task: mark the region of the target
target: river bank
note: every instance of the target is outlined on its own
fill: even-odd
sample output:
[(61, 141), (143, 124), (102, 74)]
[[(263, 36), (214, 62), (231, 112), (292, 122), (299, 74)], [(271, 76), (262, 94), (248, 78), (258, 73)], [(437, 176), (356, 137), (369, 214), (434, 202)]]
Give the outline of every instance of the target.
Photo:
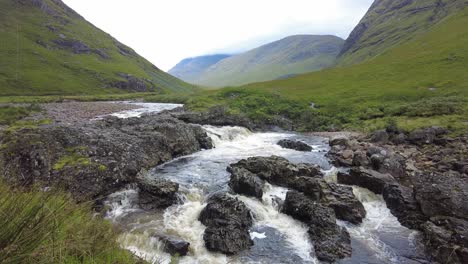
[[(300, 134), (286, 131), (270, 132), (274, 127), (259, 126), (245, 119), (223, 114), (222, 109), (205, 114), (186, 112), (180, 108), (174, 111), (165, 111), (178, 105), (167, 108), (156, 104), (139, 110), (132, 107), (114, 116), (100, 116), (109, 106), (92, 106), (95, 110), (73, 110), (66, 103), (54, 108), (55, 112), (65, 109), (84, 112), (75, 119), (61, 113), (53, 117), (53, 122), (32, 128), (21, 128), (9, 131), (1, 138), (2, 172), (9, 183), (55, 185), (61, 185), (79, 201), (94, 200), (96, 207), (125, 232), (119, 239), (121, 245), (150, 262), (161, 257), (163, 262), (171, 259), (170, 252), (179, 252), (167, 248), (168, 243), (188, 256), (180, 258), (181, 263), (265, 263), (273, 257), (281, 263), (318, 263), (320, 259), (342, 263), (429, 263), (430, 256), (425, 252), (423, 242), (429, 243), (435, 258), (447, 257), (445, 248), (440, 252), (440, 241), (444, 241), (457, 254), (452, 263), (463, 263), (463, 240), (461, 240), (465, 209), (459, 202), (464, 189), (454, 194), (447, 193), (456, 186), (463, 186), (466, 173), (463, 166), (466, 152), (466, 140), (448, 138), (436, 129), (428, 134), (375, 133), (372, 143), (361, 134), (340, 133)], [(225, 227), (211, 224), (201, 217), (202, 212), (211, 202), (210, 197), (221, 191), (239, 202), (226, 198), (218, 199), (217, 204), (243, 204), (253, 217), (247, 229), (239, 233), (237, 223), (229, 232), (244, 240), (245, 244), (220, 247), (227, 239)], [(431, 184), (442, 185), (442, 189), (433, 190), (423, 197), (430, 208), (434, 203), (441, 208), (445, 206), (460, 214), (422, 211), (422, 200), (403, 200), (414, 196), (401, 192), (402, 187), (408, 188), (418, 186), (427, 191)], [(453, 171), (458, 169), (458, 178), (445, 185), (431, 181), (423, 182), (412, 176), (407, 176), (411, 168), (425, 165), (425, 171), (455, 175)], [(398, 185), (389, 189), (387, 197), (383, 191), (387, 185), (366, 185), (359, 180), (362, 175), (375, 175), (373, 171), (390, 174)], [(276, 175), (273, 171), (284, 171), (281, 164), (293, 169), (303, 163), (313, 164), (319, 171), (315, 174), (303, 174), (306, 167), (298, 167), (299, 174), (291, 174), (295, 180), (272, 180), (264, 175)], [(259, 164), (269, 164), (271, 155), (287, 159), (262, 168), (261, 172), (247, 166), (242, 168), (243, 174), (236, 174), (227, 168), (242, 160), (257, 157)], [(307, 215), (298, 216), (293, 209), (296, 203), (302, 204), (299, 208), (333, 215), (326, 229), (315, 229), (324, 220), (314, 221)], [(441, 150), (440, 156), (448, 154), (461, 162), (437, 164), (431, 152)], [(438, 190), (453, 203), (439, 203), (431, 199)], [(215, 213), (216, 221), (232, 217), (233, 212)], [(258, 198), (244, 195), (242, 186), (253, 183), (253, 187), (246, 188)], [(440, 238), (440, 227), (453, 234), (453, 238)], [(298, 147), (301, 151), (280, 147), (277, 142), (289, 140), (284, 146)], [(321, 205), (320, 209), (309, 204), (309, 199), (316, 199)], [(229, 252), (236, 247), (235, 256), (221, 254), (218, 250)], [(332, 247), (327, 237), (334, 237), (339, 243)], [(366, 174), (361, 171), (353, 173), (361, 167), (372, 171)], [(447, 149), (460, 149), (455, 157)], [(404, 153), (405, 163), (394, 152)], [(428, 141), (424, 148), (415, 143)], [(342, 184), (352, 184), (352, 189), (345, 188)], [(424, 221), (429, 221), (425, 228), (420, 226)], [(161, 114), (148, 113), (150, 108)], [(78, 103), (77, 108), (90, 105)], [(98, 115), (89, 119), (90, 112)], [(242, 125), (253, 130), (234, 126)], [(457, 221), (442, 222), (453, 218)], [(300, 194), (289, 194), (295, 190)]]

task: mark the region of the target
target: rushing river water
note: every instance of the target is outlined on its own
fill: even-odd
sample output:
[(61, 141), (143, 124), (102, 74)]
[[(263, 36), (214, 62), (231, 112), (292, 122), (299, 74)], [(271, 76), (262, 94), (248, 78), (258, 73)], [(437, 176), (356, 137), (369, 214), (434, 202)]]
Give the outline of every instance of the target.
[[(319, 137), (305, 136), (293, 133), (253, 133), (244, 128), (236, 127), (221, 127), (203, 126), (213, 140), (216, 148), (202, 151), (182, 157), (157, 167), (150, 172), (152, 176), (165, 178), (180, 184), (180, 198), (182, 202), (167, 209), (163, 212), (145, 212), (137, 207), (137, 190), (129, 189), (110, 195), (108, 202), (111, 208), (108, 217), (116, 224), (122, 227), (125, 232), (120, 238), (121, 245), (152, 263), (170, 263), (171, 257), (162, 251), (163, 244), (151, 235), (155, 232), (169, 234), (190, 242), (190, 251), (188, 256), (180, 258), (180, 263), (296, 263), (320, 263), (314, 256), (313, 245), (308, 236), (306, 226), (286, 215), (279, 212), (275, 202), (278, 198), (284, 200), (287, 189), (273, 186), (267, 184), (262, 201), (242, 196), (236, 196), (250, 208), (254, 216), (254, 225), (250, 232), (255, 244), (252, 248), (236, 256), (229, 256), (208, 252), (204, 246), (203, 235), (205, 228), (197, 219), (204, 206), (207, 195), (220, 190), (228, 190), (229, 173), (225, 170), (228, 165), (241, 159), (256, 156), (268, 156), (275, 155), (284, 157), (293, 162), (306, 162), (320, 165), (329, 181), (335, 181), (336, 169), (330, 164), (325, 155), (329, 148), (327, 140)], [(364, 205), (367, 215), (362, 224), (356, 225), (340, 221), (340, 225), (346, 226), (352, 238), (353, 256), (339, 263), (423, 263), (424, 259), (419, 243), (419, 234), (401, 226), (395, 217), (391, 215), (382, 198), (364, 189), (355, 187), (354, 192)], [(301, 140), (314, 147), (313, 152), (300, 152), (282, 148), (275, 143), (286, 138)]]

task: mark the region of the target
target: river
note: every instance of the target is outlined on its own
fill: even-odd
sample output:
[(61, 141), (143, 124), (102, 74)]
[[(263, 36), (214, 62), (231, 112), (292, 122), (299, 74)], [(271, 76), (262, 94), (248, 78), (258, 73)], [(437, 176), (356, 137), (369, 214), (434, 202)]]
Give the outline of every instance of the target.
[[(251, 249), (234, 256), (213, 253), (206, 250), (203, 239), (205, 227), (197, 220), (200, 213), (206, 204), (205, 199), (211, 193), (228, 189), (229, 174), (226, 170), (227, 166), (244, 158), (256, 156), (280, 156), (296, 163), (302, 162), (320, 165), (328, 181), (336, 181), (337, 168), (331, 165), (325, 155), (329, 149), (327, 139), (287, 132), (254, 133), (242, 127), (223, 127), (203, 126), (215, 144), (215, 148), (179, 158), (150, 170), (151, 177), (162, 177), (180, 184), (179, 194), (181, 203), (170, 207), (162, 212), (147, 212), (137, 207), (138, 192), (134, 189), (130, 188), (109, 196), (108, 203), (111, 209), (107, 217), (124, 230), (118, 241), (124, 247), (152, 263), (170, 263), (171, 256), (163, 252), (161, 242), (151, 236), (156, 232), (176, 236), (190, 243), (190, 251), (188, 256), (180, 258), (178, 263), (270, 263), (319, 263), (313, 253), (313, 242), (309, 239), (305, 225), (280, 212), (276, 202), (278, 198), (284, 200), (287, 189), (266, 184), (262, 201), (238, 195), (237, 197), (244, 202), (254, 215), (254, 225), (250, 232), (254, 245)], [(391, 214), (381, 196), (376, 195), (365, 189), (353, 187), (355, 194), (365, 207), (367, 215), (362, 224), (356, 225), (341, 221), (337, 223), (347, 227), (352, 239), (353, 257), (342, 260), (338, 263), (424, 263), (419, 233), (401, 226), (396, 218)], [(314, 148), (312, 152), (301, 152), (282, 148), (275, 143), (284, 138), (304, 141)], [(155, 104), (145, 106), (145, 112), (159, 112), (147, 109), (171, 109), (168, 105)], [(119, 113), (120, 117), (138, 116), (138, 114)]]

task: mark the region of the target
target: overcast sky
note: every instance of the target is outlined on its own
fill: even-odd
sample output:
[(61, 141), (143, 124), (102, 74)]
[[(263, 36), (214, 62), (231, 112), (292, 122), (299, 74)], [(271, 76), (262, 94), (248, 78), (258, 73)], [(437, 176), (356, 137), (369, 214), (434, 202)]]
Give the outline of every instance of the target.
[(275, 40), (294, 34), (331, 34), (346, 38), (365, 13), (374, 0), (235, 0), (91, 0), (62, 0), (95, 25), (131, 47), (160, 68), (167, 71), (182, 59), (202, 55), (220, 53), (236, 53), (248, 50)]

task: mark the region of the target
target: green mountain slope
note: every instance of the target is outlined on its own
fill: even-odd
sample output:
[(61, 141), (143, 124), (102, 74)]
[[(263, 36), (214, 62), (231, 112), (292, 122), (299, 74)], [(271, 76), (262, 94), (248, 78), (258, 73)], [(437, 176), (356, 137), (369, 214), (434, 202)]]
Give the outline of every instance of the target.
[(314, 71), (332, 66), (338, 53), (340, 51), (344, 41), (337, 37), (331, 36), (296, 35), (260, 47), (242, 54), (236, 55), (223, 60), (208, 68), (195, 82), (197, 84), (214, 87), (218, 87), (244, 84), (261, 81), (271, 80), (294, 74), (299, 74)]
[[(243, 113), (255, 118), (268, 119), (275, 115), (284, 115), (294, 119), (297, 126), (308, 130), (329, 129), (346, 129), (371, 130), (384, 127), (387, 122), (394, 119), (402, 127), (409, 130), (419, 127), (438, 125), (449, 127), (456, 131), (467, 132), (468, 126), (468, 9), (450, 15), (424, 33), (405, 43), (386, 50), (380, 55), (363, 63), (350, 66), (333, 68), (302, 75), (288, 79), (253, 84), (238, 88), (222, 89), (210, 92), (206, 92), (188, 100), (188, 106), (198, 110), (220, 104), (229, 105), (232, 111)], [(316, 110), (309, 107), (311, 102), (315, 103)], [(284, 100), (290, 100), (285, 105)]]
[(367, 13), (350, 35), (346, 41), (340, 56), (340, 65), (348, 65), (358, 63), (376, 56), (395, 45), (400, 44), (426, 32), (432, 26), (436, 24), (447, 16), (462, 9), (468, 5), (468, 1), (464, 0), (376, 0)]
[(122, 44), (109, 35), (95, 27), (67, 6), (60, 0), (0, 0), (0, 95), (21, 95), (92, 94), (154, 91), (158, 92), (181, 91), (191, 91), (194, 87), (163, 72), (128, 47)]
[(210, 55), (202, 56), (191, 58), (184, 59), (171, 69), (168, 73), (187, 82), (195, 82), (200, 75), (211, 66), (226, 58), (230, 57), (232, 55), (222, 54), (217, 54), (215, 55)]

